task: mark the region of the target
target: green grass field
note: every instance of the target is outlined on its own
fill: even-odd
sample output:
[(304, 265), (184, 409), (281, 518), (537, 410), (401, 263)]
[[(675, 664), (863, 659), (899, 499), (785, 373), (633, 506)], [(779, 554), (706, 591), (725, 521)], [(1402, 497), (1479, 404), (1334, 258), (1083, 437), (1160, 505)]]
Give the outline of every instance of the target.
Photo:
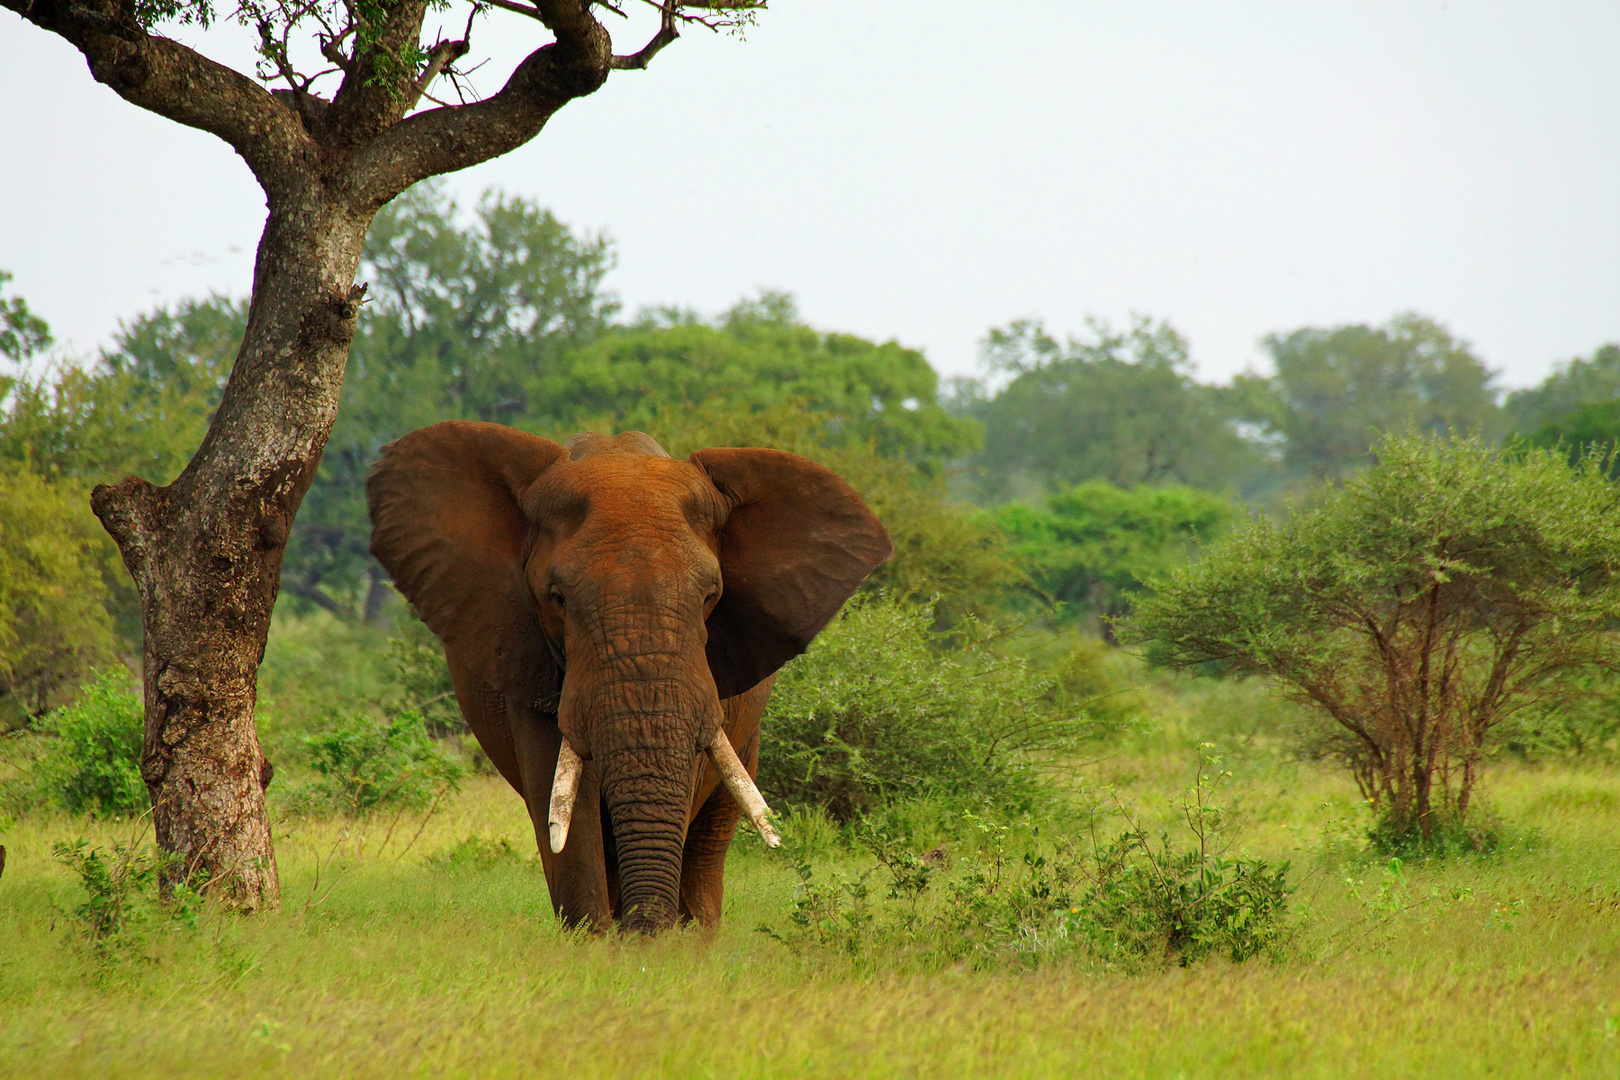
[[(0, 1076), (785, 1076), (1620, 1076), (1620, 778), (1609, 772), (1502, 768), (1492, 778), (1493, 807), (1516, 836), (1499, 854), (1400, 868), (1337, 853), (1334, 822), (1354, 813), (1352, 794), (1336, 773), (1273, 762), (1240, 769), (1228, 796), (1247, 820), (1241, 843), (1251, 854), (1291, 859), (1302, 883), (1293, 901), (1299, 926), (1287, 959), (1118, 974), (1066, 960), (1021, 972), (930, 970), (793, 953), (754, 928), (784, 923), (796, 879), (780, 857), (747, 838), (733, 849), (725, 924), (711, 940), (687, 931), (650, 941), (565, 934), (553, 922), (519, 800), (498, 781), (480, 778), (429, 818), (286, 821), (277, 840), (285, 903), (280, 914), (243, 919), (205, 911), (193, 928), (149, 922), (143, 943), (112, 962), (98, 961), (67, 913), (84, 899), (77, 878), (51, 858), (52, 842), (82, 835), (107, 846), (131, 830), (62, 816), (30, 816), (4, 832), (10, 858), (0, 885)], [(1091, 780), (1114, 783), (1148, 813), (1187, 778), (1185, 754), (1118, 755), (1089, 768)]]

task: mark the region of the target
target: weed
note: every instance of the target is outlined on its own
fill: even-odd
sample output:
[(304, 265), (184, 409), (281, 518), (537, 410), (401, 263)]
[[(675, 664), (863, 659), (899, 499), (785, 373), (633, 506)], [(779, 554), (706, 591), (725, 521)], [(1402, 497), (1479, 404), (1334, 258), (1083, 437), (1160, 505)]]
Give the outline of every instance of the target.
[[(86, 899), (65, 913), (73, 920), (97, 962), (106, 967), (126, 957), (145, 958), (146, 929), (157, 906), (157, 883), (171, 857), (138, 840), (115, 842), (110, 851), (90, 845), (85, 838), (53, 844), (54, 859), (78, 876)], [(167, 922), (176, 928), (196, 929), (202, 903), (201, 889), (207, 887), (193, 882), (169, 885), (164, 914)]]

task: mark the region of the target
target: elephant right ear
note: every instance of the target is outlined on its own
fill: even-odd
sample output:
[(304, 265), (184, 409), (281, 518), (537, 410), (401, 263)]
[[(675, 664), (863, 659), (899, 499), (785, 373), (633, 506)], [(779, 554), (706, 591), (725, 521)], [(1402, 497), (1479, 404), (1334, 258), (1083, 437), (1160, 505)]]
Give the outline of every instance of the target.
[(530, 525), (518, 504), (523, 491), (567, 451), (555, 442), (498, 424), (451, 420), (417, 430), (387, 445), (367, 481), (368, 504), (373, 526), (371, 550), (426, 623), (444, 643), (463, 711), (482, 742), (488, 732), (499, 741), (507, 736), (493, 721), (513, 707), (555, 698), (560, 681), (543, 636), (525, 575), (525, 551)]

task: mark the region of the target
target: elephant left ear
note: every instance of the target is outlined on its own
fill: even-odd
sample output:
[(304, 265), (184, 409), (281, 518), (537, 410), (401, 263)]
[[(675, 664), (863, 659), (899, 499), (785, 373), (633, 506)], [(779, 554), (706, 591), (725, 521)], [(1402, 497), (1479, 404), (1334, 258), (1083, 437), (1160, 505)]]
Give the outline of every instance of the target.
[(856, 492), (832, 471), (804, 457), (768, 449), (715, 448), (696, 452), (688, 459), (707, 474), (730, 510), (719, 537), (723, 595), (708, 619), (707, 657), (722, 700), (748, 690), (802, 652), (867, 576), (893, 554), (889, 534)]

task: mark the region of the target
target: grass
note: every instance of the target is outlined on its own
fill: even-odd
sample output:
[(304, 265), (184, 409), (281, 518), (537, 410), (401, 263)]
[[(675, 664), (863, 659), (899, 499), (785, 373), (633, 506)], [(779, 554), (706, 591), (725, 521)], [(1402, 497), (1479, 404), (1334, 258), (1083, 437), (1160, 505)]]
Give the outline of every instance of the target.
[[(498, 781), (481, 777), (430, 818), (289, 821), (278, 836), (284, 910), (254, 919), (205, 913), (194, 928), (151, 925), (142, 948), (110, 967), (97, 962), (63, 915), (82, 895), (75, 880), (51, 859), (51, 842), (84, 834), (105, 847), (131, 828), (61, 816), (30, 817), (4, 831), (10, 855), (0, 893), (0, 1076), (875, 1076), (1599, 1076), (1620, 1074), (1620, 780), (1610, 772), (1503, 768), (1494, 776), (1495, 811), (1524, 830), (1495, 855), (1395, 867), (1344, 854), (1358, 810), (1336, 773), (1257, 760), (1239, 769), (1228, 794), (1248, 822), (1243, 841), (1254, 855), (1293, 859), (1305, 878), (1295, 901), (1303, 923), (1289, 961), (1120, 975), (1057, 963), (1026, 974), (878, 969), (859, 975), (832, 957), (796, 956), (752, 928), (785, 920), (795, 879), (783, 861), (748, 838), (732, 851), (725, 922), (711, 941), (689, 930), (650, 941), (568, 935), (552, 921), (528, 823), (517, 798)], [(1191, 776), (1186, 755), (1142, 751), (1089, 765), (1090, 780), (1118, 784), (1124, 799), (1150, 813)]]

